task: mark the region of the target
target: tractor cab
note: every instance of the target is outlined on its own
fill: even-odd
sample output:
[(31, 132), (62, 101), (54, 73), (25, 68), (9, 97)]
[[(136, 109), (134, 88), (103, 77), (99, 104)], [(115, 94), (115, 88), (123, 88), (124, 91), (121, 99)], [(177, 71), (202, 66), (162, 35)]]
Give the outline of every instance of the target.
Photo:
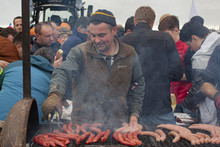
[(33, 26), (39, 22), (44, 21), (54, 21), (58, 26), (63, 22), (68, 23), (72, 29), (76, 21), (80, 16), (84, 16), (84, 12), (87, 11), (87, 15), (88, 17), (91, 15), (93, 7), (92, 5), (88, 5), (88, 8), (84, 8), (84, 4), (86, 3), (81, 1), (83, 0), (32, 0), (32, 4), (30, 5), (31, 11), (31, 25)]

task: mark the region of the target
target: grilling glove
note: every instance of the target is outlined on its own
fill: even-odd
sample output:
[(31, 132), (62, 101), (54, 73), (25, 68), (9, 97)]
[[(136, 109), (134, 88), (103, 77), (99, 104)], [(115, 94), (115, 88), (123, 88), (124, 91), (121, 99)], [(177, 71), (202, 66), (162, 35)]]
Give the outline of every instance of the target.
[(48, 119), (48, 117), (49, 113), (53, 113), (56, 110), (59, 114), (60, 117), (62, 114), (62, 96), (61, 94), (57, 92), (52, 92), (54, 93), (51, 93), (48, 97), (44, 102), (45, 103), (43, 103), (41, 108), (44, 115), (43, 114), (42, 121), (44, 121)]

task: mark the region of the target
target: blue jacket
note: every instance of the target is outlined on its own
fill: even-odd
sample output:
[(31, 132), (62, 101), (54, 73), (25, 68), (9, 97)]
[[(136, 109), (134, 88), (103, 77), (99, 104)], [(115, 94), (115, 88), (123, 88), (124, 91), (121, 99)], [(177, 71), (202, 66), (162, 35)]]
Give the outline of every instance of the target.
[[(0, 94), (0, 120), (5, 120), (9, 112), (16, 102), (17, 102), (23, 98), (23, 75), (22, 60), (18, 61), (16, 61), (11, 63), (5, 68), (3, 72), (0, 76), (0, 85), (1, 89)], [(31, 96), (36, 99), (37, 103), (39, 116), (40, 121), (43, 115), (41, 108), (41, 106), (45, 100), (48, 96), (50, 81), (52, 73), (54, 67), (50, 64), (48, 60), (43, 57), (38, 55), (39, 56), (31, 56)]]
[(63, 53), (63, 61), (65, 61), (68, 54), (71, 48), (75, 47), (77, 45), (82, 43), (86, 41), (87, 37), (87, 35), (85, 34), (83, 34), (74, 29), (72, 32), (73, 32), (73, 33), (63, 45), (62, 47)]

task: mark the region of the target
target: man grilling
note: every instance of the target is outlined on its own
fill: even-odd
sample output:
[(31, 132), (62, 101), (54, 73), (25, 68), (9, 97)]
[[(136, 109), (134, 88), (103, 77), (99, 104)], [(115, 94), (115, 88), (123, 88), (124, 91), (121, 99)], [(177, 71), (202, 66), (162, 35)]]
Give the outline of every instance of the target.
[(47, 98), (42, 106), (42, 110), (44, 114), (43, 120), (47, 120), (48, 114), (56, 110), (61, 114), (61, 100), (65, 91), (67, 83), (70, 79), (72, 82), (73, 102), (72, 119), (73, 123), (90, 123), (99, 122), (109, 127), (116, 127), (121, 126), (121, 123), (130, 121), (130, 125), (138, 125), (138, 118), (141, 111), (145, 85), (138, 57), (133, 47), (132, 47), (121, 42), (115, 37), (117, 30), (115, 18), (113, 14), (107, 10), (102, 9), (98, 10), (90, 16), (89, 25), (89, 29), (91, 37), (91, 40), (72, 48), (66, 59), (62, 64), (60, 68), (54, 70), (50, 87), (49, 97)]

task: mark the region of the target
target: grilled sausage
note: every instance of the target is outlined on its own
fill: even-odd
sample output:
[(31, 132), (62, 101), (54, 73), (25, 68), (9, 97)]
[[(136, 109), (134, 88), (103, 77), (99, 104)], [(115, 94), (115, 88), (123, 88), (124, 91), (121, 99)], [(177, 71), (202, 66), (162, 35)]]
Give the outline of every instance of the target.
[(169, 134), (175, 137), (174, 138), (172, 141), (174, 143), (178, 142), (180, 140), (180, 136), (177, 132), (173, 131), (170, 131)]
[(103, 132), (98, 128), (96, 127), (101, 126), (103, 125), (100, 123), (95, 123), (90, 126), (90, 130), (95, 132), (99, 133)]
[(93, 139), (95, 136), (93, 133), (89, 132), (90, 134), (89, 138), (87, 139), (86, 144), (91, 144)]
[(97, 134), (98, 135), (94, 137), (92, 141), (94, 143), (98, 141), (101, 137), (105, 135), (105, 131), (102, 132)]
[(160, 141), (160, 137), (159, 134), (155, 133), (156, 132), (146, 131), (142, 131), (141, 134), (142, 135), (152, 136), (155, 137), (156, 141), (160, 142), (158, 141)]
[(199, 132), (195, 133), (197, 134), (204, 137), (205, 139), (205, 143), (209, 143), (211, 139), (209, 136), (209, 135)]
[(105, 140), (106, 142), (110, 134), (110, 129), (107, 129), (104, 135), (101, 139), (101, 143), (105, 142)]
[(161, 141), (165, 141), (166, 137), (166, 135), (161, 129), (157, 129), (154, 131), (160, 135), (160, 139)]

